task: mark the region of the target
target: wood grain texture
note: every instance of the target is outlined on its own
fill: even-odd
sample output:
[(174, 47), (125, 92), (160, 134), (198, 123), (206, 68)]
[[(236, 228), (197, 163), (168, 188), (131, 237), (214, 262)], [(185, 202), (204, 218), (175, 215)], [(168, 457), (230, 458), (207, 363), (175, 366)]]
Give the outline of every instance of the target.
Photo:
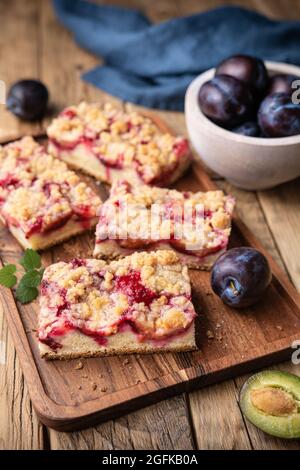
[[(100, 61), (89, 54), (79, 49), (73, 42), (70, 34), (57, 24), (51, 9), (50, 2), (27, 0), (27, 2), (1, 0), (2, 27), (0, 41), (1, 78), (10, 83), (26, 74), (31, 77), (40, 75), (50, 87), (52, 96), (59, 105), (63, 106), (70, 103), (67, 99), (75, 100), (77, 96), (84, 99), (107, 100), (107, 95), (81, 81), (80, 77), (81, 71), (89, 68)], [(271, 197), (268, 206), (260, 201), (265, 210), (263, 214), (259, 206), (254, 204), (255, 209), (251, 210), (253, 201), (257, 198), (253, 194), (238, 191), (239, 209), (245, 220), (276, 259), (280, 263), (280, 256), (276, 250), (272, 252), (272, 245), (279, 246), (287, 267), (292, 262), (289, 255), (289, 246), (281, 240), (283, 230), (276, 230), (276, 234), (269, 230), (265, 222), (264, 215), (269, 222), (273, 217)], [(161, 21), (172, 17), (199, 12), (224, 4), (224, 0), (165, 0), (158, 2), (143, 0), (114, 0), (106, 3), (119, 4), (143, 9), (155, 21)], [(114, 428), (121, 434), (125, 417), (86, 431), (72, 434), (64, 434), (50, 431), (52, 446), (60, 445), (65, 449), (67, 441), (79, 448), (87, 448), (86, 440), (93, 443), (94, 449), (104, 446), (102, 434), (107, 438), (106, 446), (111, 442), (117, 445), (112, 436)], [(239, 0), (225, 3), (236, 4), (256, 9), (277, 19), (283, 18), (296, 19), (300, 17), (300, 3), (293, 0)], [(1, 408), (0, 412), (1, 420), (0, 430), (1, 438), (0, 447), (35, 447), (30, 435), (22, 436), (17, 432), (13, 440), (9, 438), (10, 433), (5, 431), (7, 426), (14, 432), (18, 429), (14, 423), (8, 422), (12, 417), (9, 412), (4, 421), (1, 414), (2, 404), (9, 408), (13, 400), (12, 395), (3, 403), (3, 395), (7, 389), (3, 373), (3, 366), (0, 366)], [(6, 139), (19, 135), (25, 129), (34, 133), (37, 126), (23, 125), (1, 107), (0, 120), (0, 138)], [(249, 434), (255, 448), (280, 448), (285, 446), (285, 442), (267, 437), (251, 425), (253, 432)], [(141, 429), (150, 431), (146, 442), (151, 442), (151, 434), (157, 430), (146, 426), (147, 418), (143, 419), (147, 409), (131, 414), (127, 417), (142, 415), (135, 430), (137, 445)], [(165, 117), (177, 132), (185, 132), (183, 115), (176, 113), (159, 113)], [(227, 415), (218, 400), (220, 389), (228, 386), (222, 384), (211, 388), (210, 401), (219, 405), (223, 413), (219, 415), (223, 422)], [(202, 409), (201, 420), (205, 429), (211, 422), (211, 408)], [(240, 431), (235, 426), (230, 429), (231, 438), (224, 441), (229, 447)], [(291, 225), (289, 238), (292, 243), (299, 243), (299, 234)], [(205, 433), (197, 439), (200, 448), (209, 448), (212, 444), (207, 440), (201, 440)], [(14, 364), (11, 360), (5, 373), (8, 377), (12, 376)], [(292, 277), (295, 283), (299, 282), (298, 272), (294, 268)], [(285, 200), (280, 197), (280, 206), (285, 210), (287, 206)], [(36, 62), (36, 48), (39, 48), (39, 66)], [(232, 394), (222, 394), (223, 401), (227, 396), (230, 403)], [(25, 419), (22, 415), (26, 407), (20, 408), (20, 420)], [(294, 210), (300, 210), (298, 202), (294, 202)], [(207, 389), (197, 392), (201, 401), (201, 393), (206, 394)], [(3, 339), (8, 332), (5, 326), (5, 331), (1, 330)], [(300, 189), (295, 187), (294, 201)], [(165, 401), (150, 408), (155, 410)], [(69, 79), (73, 85), (69, 94)], [(125, 438), (119, 440), (127, 446)], [(263, 237), (265, 231), (268, 235), (268, 240)], [(31, 38), (30, 43), (26, 41), (27, 36)], [(289, 370), (289, 363), (283, 366)], [(116, 427), (116, 423), (121, 423), (121, 427)], [(174, 413), (176, 413), (176, 406), (174, 401)], [(248, 217), (249, 211), (254, 216)], [(172, 446), (176, 445), (173, 439)], [(75, 95), (73, 87), (77, 90)], [(296, 367), (295, 372), (300, 373)]]
[[(201, 387), (235, 375), (243, 371), (248, 371), (288, 357), (290, 345), (300, 332), (300, 297), (292, 286), (285, 278), (273, 260), (269, 259), (273, 274), (273, 281), (264, 298), (258, 305), (237, 312), (225, 306), (220, 299), (211, 293), (209, 272), (190, 270), (194, 304), (200, 315), (196, 324), (196, 335), (199, 351), (179, 354), (134, 355), (125, 361), (123, 357), (114, 356), (84, 361), (84, 368), (77, 370), (75, 361), (60, 361), (48, 362), (40, 358), (34, 331), (39, 310), (38, 301), (25, 305), (14, 305), (11, 292), (1, 288), (2, 303), (29, 388), (34, 407), (43, 423), (58, 430), (73, 430), (86, 427), (157, 401), (177, 392)], [(43, 257), (44, 267), (51, 262), (71, 259), (79, 255), (88, 257), (94, 242), (94, 235), (88, 234), (44, 252)], [(194, 163), (191, 170), (174, 186), (181, 190), (208, 190), (216, 187), (198, 163)], [(237, 216), (235, 216), (231, 238), (231, 246), (250, 245), (262, 250), (258, 242)], [(9, 245), (14, 257), (19, 251), (19, 247), (8, 231), (3, 230), (3, 238), (7, 243), (1, 254), (4, 258)], [(153, 114), (152, 118), (163, 131), (169, 128)], [(285, 318), (284, 329), (281, 325), (283, 314)], [(208, 335), (208, 331), (213, 335), (213, 342)]]
[(86, 450), (103, 449), (107, 450), (116, 449), (130, 449), (141, 450), (153, 449), (157, 450), (184, 449), (194, 449), (192, 434), (187, 415), (187, 409), (183, 395), (181, 395), (119, 418), (83, 431), (70, 433), (61, 433), (51, 430), (50, 432), (52, 449), (82, 449)]
[[(237, 199), (239, 213), (248, 226), (254, 230), (256, 235), (264, 246), (272, 255), (276, 261), (282, 268), (287, 267), (288, 271), (299, 290), (300, 277), (299, 272), (299, 254), (295, 253), (295, 247), (299, 246), (299, 231), (293, 228), (298, 225), (300, 207), (298, 182), (286, 184), (284, 190), (284, 195), (289, 192), (289, 201), (284, 197), (277, 195), (282, 194), (282, 190), (273, 189), (272, 194), (261, 194), (258, 201), (256, 193), (239, 190), (220, 180), (219, 185), (228, 192), (232, 193)], [(195, 392), (191, 396), (191, 410), (192, 420), (195, 425), (195, 433), (198, 447), (202, 449), (217, 448), (231, 448), (231, 444), (238, 435), (238, 427), (232, 426), (229, 431), (223, 424), (227, 422), (227, 409), (233, 401), (230, 392), (224, 392), (220, 401), (219, 396), (226, 387), (233, 391), (241, 385), (245, 379), (244, 375), (239, 381), (231, 382)], [(276, 19), (295, 19), (300, 17), (300, 3), (292, 0), (275, 2), (271, 0), (259, 1), (261, 0), (247, 0), (249, 1), (225, 2), (229, 4), (237, 4), (255, 9)], [(288, 442), (270, 437), (259, 431), (251, 424), (247, 422), (248, 440), (254, 449), (269, 449), (300, 448), (300, 444)], [(214, 7), (224, 5), (223, 1), (176, 0), (177, 8), (181, 15), (197, 13)], [(214, 434), (203, 432), (200, 426), (196, 424), (199, 420), (199, 409), (201, 409), (201, 417), (204, 429), (210, 429), (212, 409), (217, 417), (218, 427), (218, 432)], [(288, 206), (289, 218), (293, 218), (293, 224), (289, 224), (286, 216), (279, 218), (278, 214), (284, 213), (291, 198), (294, 204)], [(175, 120), (180, 123), (177, 128), (172, 121), (172, 126), (180, 131), (184, 122), (179, 115)], [(280, 212), (273, 209), (273, 196), (280, 207)], [(202, 404), (209, 393), (209, 411)], [(281, 253), (285, 261), (285, 266), (277, 249), (277, 243), (281, 248)], [(300, 374), (300, 368), (293, 366), (294, 373)], [(292, 367), (287, 363), (283, 367), (286, 371)], [(236, 405), (237, 415), (242, 419), (240, 411)], [(271, 231), (266, 222), (271, 223), (272, 218)], [(275, 224), (277, 230), (272, 234)], [(264, 210), (265, 214), (261, 210), (260, 202)], [(292, 247), (291, 252), (289, 248), (290, 243)], [(294, 220), (298, 214), (297, 222)]]
[[(215, 387), (197, 391), (192, 394), (190, 399), (192, 420), (195, 425), (195, 433), (198, 447), (202, 449), (218, 448), (231, 449), (234, 441), (243, 446), (239, 431), (239, 425), (244, 419), (236, 401), (234, 424), (228, 429), (226, 425), (228, 418), (227, 410), (232, 404), (232, 395), (238, 388), (235, 381), (229, 381), (225, 384), (221, 384)], [(255, 193), (239, 190), (224, 182), (219, 181), (218, 185), (236, 197), (238, 211), (245, 223), (254, 230), (256, 235), (265, 248), (269, 251), (280, 266), (284, 269), (284, 264), (278, 252), (272, 233), (269, 229)], [(288, 1), (278, 2), (267, 0), (263, 2), (249, 0), (245, 2), (225, 2), (229, 4), (236, 4), (255, 9), (274, 18), (295, 18), (296, 15), (300, 16), (300, 4), (296, 5), (296, 13), (294, 9), (295, 2)], [(214, 7), (221, 6), (224, 2), (220, 1), (176, 0), (177, 8), (181, 15), (197, 13)], [(272, 438), (259, 431), (251, 424), (250, 435), (248, 426), (243, 429), (246, 444), (256, 449), (272, 447), (268, 442), (273, 442)], [(205, 429), (211, 429), (211, 412), (213, 408), (216, 418), (218, 432), (213, 434), (201, 432), (201, 427), (196, 425), (199, 420), (199, 409), (201, 409), (201, 416)], [(179, 123), (178, 130), (185, 126), (180, 116), (174, 118)], [(201, 405), (205, 402), (209, 395), (209, 411)], [(283, 442), (277, 439), (274, 448), (282, 448)], [(292, 228), (290, 231), (297, 240), (295, 232)], [(246, 379), (242, 377), (242, 382)], [(219, 399), (222, 394), (222, 400)]]
[[(249, 432), (238, 404), (238, 390), (247, 378), (243, 376), (240, 381), (232, 380), (206, 389), (193, 392), (190, 396), (190, 409), (194, 426), (198, 448), (203, 449), (240, 449), (257, 448), (257, 435), (252, 439), (253, 429)], [(285, 268), (276, 249), (272, 235), (269, 230), (258, 202), (256, 193), (237, 189), (225, 181), (217, 181), (217, 185), (226, 192), (231, 194), (236, 198), (237, 204), (237, 211), (241, 217), (249, 227), (255, 228), (255, 233), (259, 240), (270, 253), (279, 265), (283, 268)], [(230, 426), (228, 423), (228, 417), (230, 414)], [(203, 432), (204, 427), (209, 432)], [(253, 425), (252, 428), (257, 429)]]
[[(2, 358), (0, 366), (0, 449), (38, 449), (43, 448), (43, 438), (42, 427), (38, 422), (28, 395), (28, 390), (23, 377), (10, 334), (9, 334), (3, 312), (3, 305), (0, 309), (0, 337), (2, 353)], [(38, 3), (33, 0), (22, 2), (16, 0), (8, 2), (2, 0), (0, 3), (1, 17), (0, 53), (1, 69), (1, 78), (8, 88), (18, 77), (38, 77), (38, 45), (36, 41), (36, 28), (38, 12)], [(40, 125), (30, 125), (22, 123), (0, 105), (0, 138), (13, 138), (22, 133), (40, 131)], [(1, 232), (1, 243), (3, 244), (3, 237)], [(10, 18), (14, 18), (13, 23)]]
[[(235, 381), (229, 381), (225, 384), (220, 384), (215, 387), (197, 391), (191, 395), (190, 408), (192, 419), (195, 426), (195, 432), (198, 448), (204, 449), (217, 448), (229, 449), (233, 447), (233, 443), (237, 442), (238, 446), (250, 446), (259, 450), (259, 442), (252, 433), (248, 434), (245, 426), (243, 430), (244, 442), (240, 435), (240, 423), (243, 423), (243, 417), (236, 401), (235, 406), (235, 413), (231, 414), (235, 417), (229, 430), (226, 425), (228, 418), (227, 408), (231, 408), (234, 393), (238, 388)], [(224, 182), (219, 181), (218, 185), (236, 197), (238, 211), (245, 223), (254, 230), (257, 237), (271, 254), (279, 265), (284, 268), (282, 260), (277, 250), (273, 236), (268, 227), (255, 193), (239, 190)], [(244, 2), (226, 2), (232, 4), (238, 4), (256, 9), (275, 18), (285, 17), (290, 18), (292, 13), (291, 2), (255, 1), (250, 1)], [(181, 15), (197, 13), (214, 7), (223, 5), (223, 1), (216, 1), (176, 0), (177, 9)], [(201, 417), (204, 429), (210, 429), (211, 423), (211, 410), (214, 410), (215, 420), (218, 432), (213, 434), (209, 432), (203, 432), (200, 426), (196, 424), (199, 420), (199, 409), (201, 409)], [(185, 126), (183, 117), (180, 113), (174, 120), (179, 126), (172, 125), (179, 133)], [(260, 433), (263, 448), (268, 448), (265, 444), (264, 433)], [(207, 402), (207, 396), (209, 396), (210, 409), (201, 405)], [(280, 448), (280, 440), (275, 443)], [(289, 3), (289, 8), (286, 8), (286, 3)], [(266, 439), (272, 441), (271, 437)], [(222, 394), (222, 400), (219, 399)]]
[[(96, 65), (100, 60), (76, 47), (69, 32), (60, 26), (55, 18), (49, 2), (43, 2), (41, 17), (41, 42), (43, 46), (43, 53), (41, 59), (41, 73), (50, 89), (51, 95), (56, 98), (53, 103), (53, 109), (60, 109), (70, 103), (76, 103), (84, 99), (90, 101), (99, 101), (103, 102), (110, 100), (114, 105), (123, 106), (120, 101), (93, 87), (80, 80), (80, 76), (83, 71)], [(155, 439), (151, 434), (155, 435), (156, 429), (154, 425), (149, 423), (161, 422), (160, 416), (164, 416), (165, 404), (159, 403), (151, 407), (151, 411), (147, 409), (142, 413), (132, 413), (127, 421), (128, 433), (135, 435), (135, 447), (144, 446), (145, 437), (139, 444), (137, 436), (146, 436), (145, 429), (148, 429), (148, 440)], [(117, 438), (111, 439), (111, 444), (100, 436), (115, 436), (115, 428), (122, 429), (123, 428), (117, 420), (104, 424), (103, 433), (101, 426), (82, 433), (76, 433), (76, 448), (86, 448), (86, 432), (89, 436), (88, 442), (93, 444), (93, 448), (109, 448)], [(49, 434), (51, 447), (56, 448), (60, 445), (64, 448), (73, 446), (74, 442), (71, 435), (61, 434), (51, 429)], [(180, 409), (184, 409), (181, 420), (185, 422), (184, 427), (189, 430), (189, 424), (186, 414), (184, 401), (180, 400), (181, 405)], [(169, 409), (173, 409), (174, 419), (177, 414), (177, 403), (176, 399), (169, 399)], [(182, 448), (190, 448), (190, 441), (186, 439), (186, 431), (179, 441)], [(176, 447), (176, 441), (170, 432), (167, 446), (171, 449)], [(120, 439), (124, 449), (131, 447), (130, 440)], [(135, 423), (135, 428), (131, 430), (131, 423)], [(48, 119), (42, 125), (47, 126)], [(160, 430), (159, 435), (165, 436)], [(170, 406), (174, 400), (174, 407)], [(124, 423), (123, 417), (120, 423)], [(63, 442), (60, 441), (63, 436)]]
[[(2, 0), (0, 2), (2, 24), (1, 27), (0, 48), (1, 74), (0, 78), (4, 81), (7, 91), (14, 81), (21, 78), (38, 78), (39, 74), (38, 56), (40, 52), (37, 37), (37, 26), (39, 11), (39, 6), (36, 0), (30, 0), (27, 2), (21, 2), (17, 0), (13, 0), (9, 2)], [(32, 133), (36, 133), (40, 131), (40, 124), (29, 124), (21, 121), (12, 114), (1, 104), (0, 107), (0, 140), (8, 140), (16, 138), (20, 135), (27, 132)]]
[[(261, 209), (260, 199), (255, 192), (243, 191), (233, 187), (228, 183), (223, 181), (217, 184), (226, 190), (230, 192), (237, 198), (238, 204), (238, 210), (243, 220), (251, 227), (255, 227), (255, 232), (260, 241), (263, 245), (282, 268), (289, 274), (290, 262), (284, 263), (278, 251), (275, 239), (271, 231), (266, 222), (264, 214)], [(244, 420), (247, 431), (250, 438), (253, 449), (259, 450), (300, 449), (300, 444), (296, 441), (286, 441), (269, 436), (259, 430), (248, 421)], [(285, 363), (271, 368), (285, 370), (300, 375), (300, 366), (296, 366), (289, 363)], [(248, 376), (239, 377), (234, 380), (238, 391), (248, 377)], [(274, 191), (268, 191), (261, 194), (267, 194)], [(286, 186), (294, 186), (293, 182)], [(284, 328), (284, 321), (282, 325), (277, 325)], [(280, 240), (280, 237), (276, 236), (276, 240)], [(285, 253), (289, 253), (288, 248)], [(284, 213), (285, 207), (282, 209)], [(279, 187), (276, 191), (280, 189)]]
[[(300, 3), (294, 0), (216, 0), (175, 0), (180, 16), (202, 12), (212, 8), (220, 7), (226, 5), (230, 5), (239, 6), (255, 10), (274, 19), (279, 19), (295, 20), (300, 17)], [(140, 3), (138, 0), (134, 2), (136, 5)]]
[(1, 349), (0, 374), (0, 450), (7, 449), (16, 449), (23, 450), (43, 448), (43, 433), (42, 426), (38, 421), (32, 407), (32, 404), (29, 397), (27, 385), (24, 381), (19, 362), (11, 337), (8, 331), (2, 306), (0, 308), (0, 327)]
[(300, 213), (299, 209), (300, 205), (300, 179), (297, 180), (268, 191), (259, 192), (258, 197), (259, 200), (269, 226), (277, 242), (277, 247), (283, 259), (290, 277), (297, 288), (300, 292), (300, 264), (299, 253)]
[(251, 449), (251, 445), (241, 412), (238, 406), (238, 390), (233, 380), (230, 380), (217, 385), (206, 388), (189, 394), (189, 399), (193, 425), (194, 429), (194, 434), (196, 438), (197, 448), (203, 450), (247, 450)]

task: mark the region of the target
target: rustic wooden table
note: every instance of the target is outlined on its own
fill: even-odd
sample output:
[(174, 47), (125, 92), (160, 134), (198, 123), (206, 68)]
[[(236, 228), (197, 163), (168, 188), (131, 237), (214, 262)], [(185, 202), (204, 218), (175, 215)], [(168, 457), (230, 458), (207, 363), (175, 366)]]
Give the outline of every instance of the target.
[[(184, 394), (87, 430), (66, 434), (47, 429), (40, 424), (33, 410), (12, 341), (2, 311), (0, 317), (0, 338), (5, 360), (0, 362), (0, 449), (300, 449), (300, 441), (290, 442), (268, 437), (244, 420), (238, 405), (238, 391), (246, 377), (241, 377), (189, 394)], [(107, 95), (81, 81), (80, 76), (83, 71), (97, 64), (99, 60), (76, 46), (70, 34), (57, 23), (49, 0), (14, 0), (8, 1), (0, 0), (1, 11), (0, 58), (0, 77), (8, 86), (17, 79), (25, 77), (37, 77), (44, 81), (49, 88), (53, 104), (58, 109), (68, 104), (76, 103), (83, 99), (90, 101), (112, 101), (119, 106), (131, 106)], [(299, 179), (273, 190), (255, 193), (238, 190), (221, 180), (217, 183), (237, 197), (239, 212), (244, 220), (287, 273), (294, 284), (300, 291), (300, 266), (299, 262), (300, 230), (300, 189)], [(273, 18), (300, 19), (300, 3), (293, 0), (250, 0), (244, 1), (200, 0), (115, 0), (108, 3), (140, 8), (154, 21), (162, 21), (172, 17), (186, 15), (224, 4), (238, 4), (259, 10)], [(0, 140), (14, 138), (21, 134), (39, 132), (46, 123), (31, 125), (19, 122), (0, 105)], [(178, 133), (186, 133), (183, 114), (179, 113), (159, 112)], [(285, 363), (275, 367), (300, 374), (300, 367)]]

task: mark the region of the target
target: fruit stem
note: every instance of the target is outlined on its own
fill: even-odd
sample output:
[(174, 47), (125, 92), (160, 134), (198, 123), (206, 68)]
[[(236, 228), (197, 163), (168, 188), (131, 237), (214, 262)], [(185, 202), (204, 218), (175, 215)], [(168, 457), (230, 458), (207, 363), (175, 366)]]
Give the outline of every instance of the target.
[(235, 285), (233, 281), (231, 279), (230, 283), (230, 287), (232, 290), (234, 295), (237, 296), (239, 294), (238, 290), (237, 290)]

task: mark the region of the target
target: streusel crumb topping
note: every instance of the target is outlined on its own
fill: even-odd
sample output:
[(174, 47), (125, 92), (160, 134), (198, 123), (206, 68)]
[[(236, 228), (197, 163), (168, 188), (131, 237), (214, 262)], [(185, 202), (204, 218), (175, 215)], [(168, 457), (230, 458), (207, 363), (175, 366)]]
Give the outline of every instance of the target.
[(47, 154), (43, 147), (29, 137), (24, 138), (0, 148), (0, 212), (9, 225), (19, 226), (29, 237), (33, 231), (43, 233), (70, 218), (87, 221), (95, 217), (101, 202), (99, 197), (72, 171), (68, 170), (65, 163)]
[(187, 140), (181, 137), (175, 137), (168, 133), (163, 133), (150, 119), (135, 112), (127, 112), (113, 107), (109, 104), (90, 104), (83, 102), (76, 106), (72, 106), (65, 109), (57, 118), (53, 120), (47, 131), (50, 141), (62, 149), (67, 150), (77, 145), (87, 145), (89, 150), (104, 164), (110, 167), (121, 169), (126, 168), (134, 169), (145, 183), (154, 183), (158, 180), (167, 172), (171, 172), (177, 167), (179, 160), (190, 160), (190, 155)]
[[(231, 196), (227, 196), (220, 190), (193, 193), (148, 186), (137, 187), (125, 181), (118, 181), (112, 185), (109, 197), (100, 209), (100, 218), (96, 230), (96, 242), (100, 243), (107, 239), (112, 239), (120, 242), (122, 247), (131, 247), (130, 243), (135, 240), (135, 248), (139, 240), (139, 248), (152, 242), (152, 238), (155, 233), (155, 240), (163, 240), (168, 241), (172, 244), (183, 249), (188, 245), (196, 244), (198, 239), (201, 243), (201, 250), (213, 249), (227, 242), (231, 228), (231, 219), (235, 201)], [(124, 236), (124, 225), (127, 229), (127, 240)], [(198, 237), (202, 229), (202, 238)], [(125, 221), (121, 225), (118, 220)], [(179, 233), (180, 237), (174, 238)]]
[(140, 336), (140, 340), (144, 337), (157, 339), (172, 335), (187, 328), (196, 316), (191, 300), (191, 288), (187, 268), (179, 264), (176, 254), (171, 251), (161, 251), (146, 253), (136, 253), (119, 261), (108, 264), (101, 260), (90, 259), (84, 260), (74, 260), (69, 263), (60, 262), (50, 266), (46, 269), (43, 278), (40, 303), (41, 309), (39, 330), (40, 340), (55, 332), (63, 330), (66, 324), (72, 328), (78, 329), (87, 334), (92, 335), (96, 332), (105, 336), (114, 334), (123, 326), (135, 325), (134, 329)]

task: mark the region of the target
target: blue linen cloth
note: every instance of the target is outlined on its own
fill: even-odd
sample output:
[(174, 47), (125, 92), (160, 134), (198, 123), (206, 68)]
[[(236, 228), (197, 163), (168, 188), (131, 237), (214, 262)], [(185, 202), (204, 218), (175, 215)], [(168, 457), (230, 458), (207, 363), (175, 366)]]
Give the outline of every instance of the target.
[(177, 18), (158, 24), (153, 24), (139, 11), (105, 5), (98, 5), (82, 0), (53, 0), (54, 7), (60, 22), (72, 32), (76, 41), (79, 45), (102, 58), (105, 63), (82, 75), (85, 80), (113, 95), (125, 100), (148, 107), (173, 110), (183, 110), (184, 96), (187, 87), (194, 77), (205, 70), (214, 66), (228, 56), (239, 53), (254, 55), (264, 59), (287, 62), (300, 65), (300, 21), (273, 21), (253, 11), (238, 7), (222, 7), (183, 18)]

